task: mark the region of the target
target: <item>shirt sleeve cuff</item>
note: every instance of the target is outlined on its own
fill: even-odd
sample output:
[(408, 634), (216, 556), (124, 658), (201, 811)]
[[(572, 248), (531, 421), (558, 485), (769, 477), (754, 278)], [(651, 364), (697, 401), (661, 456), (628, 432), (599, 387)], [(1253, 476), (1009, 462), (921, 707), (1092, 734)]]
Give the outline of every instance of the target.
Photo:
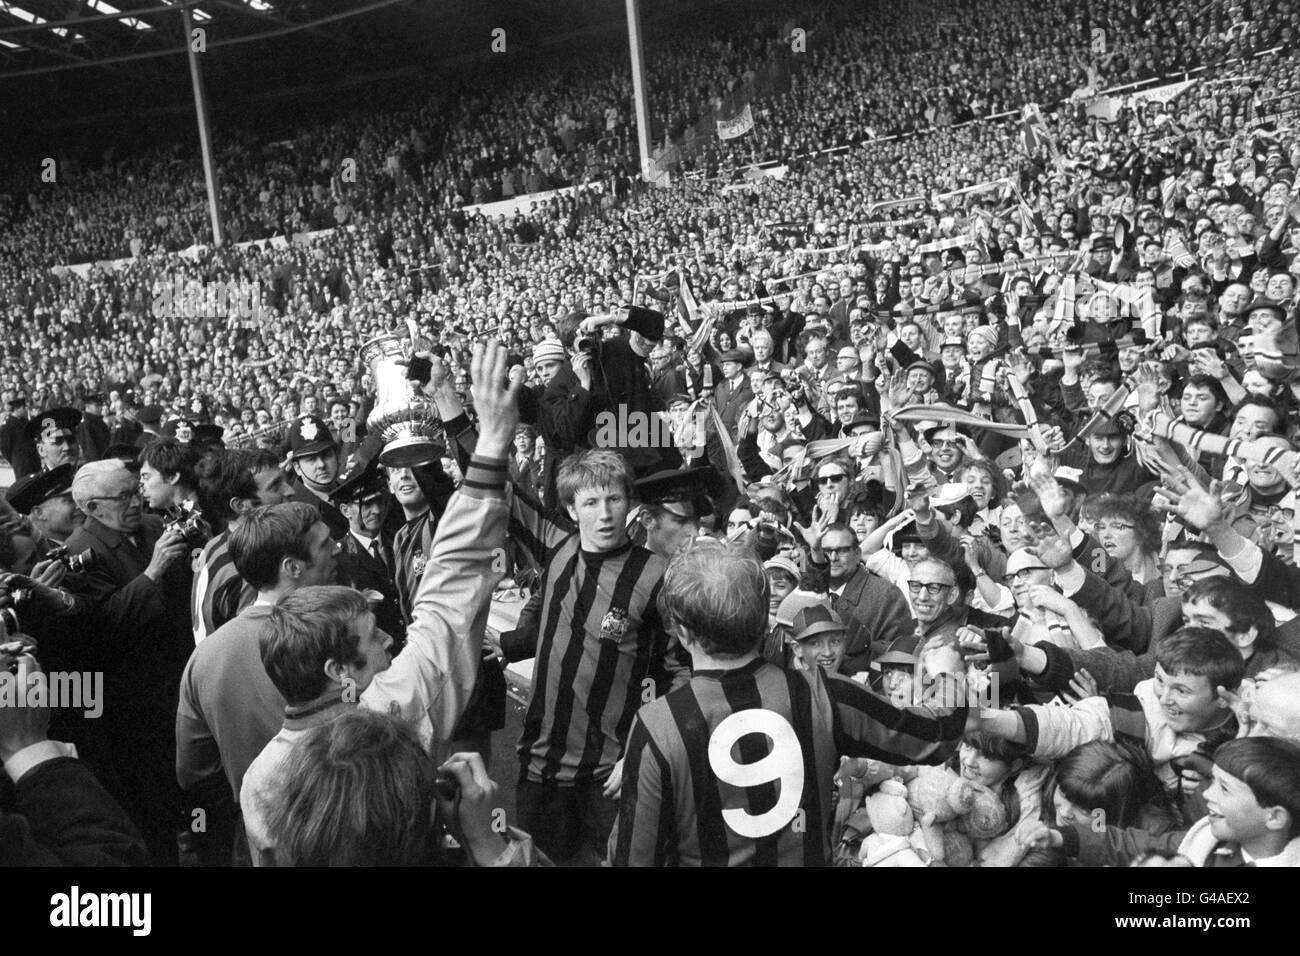
[(27, 773), (41, 764), (62, 757), (77, 757), (77, 751), (73, 744), (49, 740), (45, 740), (27, 746), (3, 762), (5, 771), (15, 784)]
[(1037, 749), (1039, 734), (1039, 727), (1038, 714), (1033, 706), (1022, 706), (1013, 708), (1013, 712), (1019, 715), (1024, 725), (1026, 739), (1025, 746), (1031, 753)]
[(1258, 545), (1248, 540), (1243, 540), (1242, 545), (1236, 553), (1231, 555), (1221, 550), (1221, 555), (1241, 581), (1247, 584), (1252, 584), (1257, 580), (1262, 569), (1262, 551)]
[(460, 490), (471, 497), (484, 498), (503, 498), (508, 474), (505, 459), (489, 458), (475, 454), (471, 457)]
[(1058, 585), (1066, 596), (1073, 596), (1082, 588), (1086, 578), (1084, 569), (1076, 562), (1070, 565), (1067, 569), (1055, 572), (1055, 579)]

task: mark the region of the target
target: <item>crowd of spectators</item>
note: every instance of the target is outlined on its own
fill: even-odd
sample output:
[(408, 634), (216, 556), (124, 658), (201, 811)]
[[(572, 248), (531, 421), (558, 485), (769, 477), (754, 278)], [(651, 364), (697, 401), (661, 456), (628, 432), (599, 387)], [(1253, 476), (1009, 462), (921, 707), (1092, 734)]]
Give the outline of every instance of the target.
[[(176, 643), (166, 601), (188, 594), (198, 649), (111, 685), (115, 702), (154, 679), (179, 711), (180, 794), (144, 791), (88, 736), (107, 816), (117, 800), (159, 861), (172, 859), (168, 814), (195, 800), (235, 825), (194, 852), (222, 862), (446, 862), (429, 832), (350, 832), (341, 808), (382, 791), (428, 803), (438, 786), (424, 752), (442, 750), (465, 798), (459, 824), (474, 862), (771, 863), (1050, 865), (1131, 863), (1300, 865), (1300, 637), (1296, 637), (1300, 256), (1300, 68), (1295, 11), (1273, 2), (981, 3), (769, 5), (759, 18), (665, 36), (650, 68), (657, 121), (686, 157), (663, 188), (640, 184), (623, 57), (561, 58), (545, 70), (263, 144), (239, 138), (220, 152), (232, 244), (179, 257), (206, 228), (193, 166), (168, 153), (114, 163), (7, 206), (0, 256), (6, 458), (31, 483), (65, 467), (82, 545), (118, 547), (112, 568), (73, 573), (50, 551), (70, 536), (26, 486), (5, 522), (7, 582), (54, 633), (102, 613), (116, 637)], [(732, 678), (777, 710), (808, 686), (826, 713), (784, 716), (818, 779), (741, 826), (749, 798), (709, 757), (722, 805), (716, 819), (681, 796), (739, 692)], [(445, 458), (378, 477), (379, 431), (364, 428), (376, 391), (360, 345), (411, 322), (431, 346), (421, 388), (444, 422)], [(537, 681), (520, 742), (519, 830), (489, 835), (492, 663), (533, 657)], [(754, 103), (755, 129), (730, 141), (691, 142), (688, 132), (765, 72), (784, 70), (789, 91)], [(477, 653), (492, 587), (508, 569), (531, 594), (514, 630)], [(617, 565), (621, 606), (573, 600), (571, 564), (581, 551)], [(404, 634), (379, 631), (341, 554), (376, 546), (377, 589)], [(255, 292), (256, 308), (185, 309), (187, 285)], [(140, 470), (139, 485), (106, 444), (91, 463), (83, 428), (101, 407), (112, 441)], [(329, 755), (337, 750), (390, 755), (342, 787)], [(502, 219), (464, 206), (575, 185)], [(196, 508), (211, 525), (190, 572), (180, 520)], [(673, 447), (628, 434), (629, 413), (667, 421)], [(798, 807), (817, 814), (825, 840), (793, 839), (783, 828)], [(205, 611), (218, 572), (235, 581), (224, 617)], [(685, 699), (710, 715), (706, 732), (674, 721)], [(84, 274), (58, 265), (120, 254), (130, 261)], [(282, 461), (292, 474), (295, 508), (272, 489)], [(1142, 81), (1154, 87), (1143, 101), (1101, 91)], [(332, 228), (298, 242), (232, 243)], [(739, 171), (755, 161), (780, 161), (780, 176)], [(636, 704), (646, 682), (675, 703)], [(167, 740), (153, 732), (149, 759), (167, 761)], [(806, 23), (807, 53), (793, 51), (790, 31)], [(127, 718), (160, 728), (160, 714), (122, 710)]]

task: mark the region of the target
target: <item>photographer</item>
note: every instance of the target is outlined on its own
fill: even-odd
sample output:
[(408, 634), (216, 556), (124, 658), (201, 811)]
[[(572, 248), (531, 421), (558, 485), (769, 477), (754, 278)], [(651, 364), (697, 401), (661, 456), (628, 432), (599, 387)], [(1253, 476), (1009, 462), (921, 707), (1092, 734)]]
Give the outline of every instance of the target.
[[(591, 393), (593, 417), (603, 411), (612, 412), (619, 421), (635, 421), (643, 415), (646, 422), (665, 409), (652, 385), (646, 359), (664, 334), (665, 316), (661, 313), (637, 306), (606, 315), (588, 316), (580, 312), (570, 313), (558, 325), (561, 342), (574, 351), (574, 372), (582, 386)], [(614, 450), (628, 459), (638, 476), (680, 466), (680, 455), (670, 448), (624, 446), (622, 442)], [(628, 330), (628, 336), (601, 337), (605, 328), (615, 324)]]
[(72, 496), (87, 518), (67, 542), (70, 552), (94, 551), (95, 562), (69, 586), (77, 597), (86, 601), (98, 627), (105, 680), (106, 704), (98, 741), (92, 752), (83, 754), (107, 789), (116, 796), (141, 829), (156, 864), (174, 863), (177, 859), (176, 830), (180, 798), (174, 779), (174, 722), (179, 680), (193, 643), (189, 613), (190, 569), (184, 558), (191, 548), (178, 530), (164, 528), (161, 519), (144, 514), (136, 475), (118, 458), (82, 465), (73, 480)]
[[(0, 706), (0, 762), (12, 783), (0, 797), (0, 866), (126, 866), (147, 864), (146, 850), (132, 822), (87, 766), (76, 758), (77, 749), (49, 737), (51, 709), (29, 702), (23, 706)], [(25, 679), (41, 668), (28, 649), (19, 643), (0, 644), (0, 673), (9, 670)]]
[[(199, 469), (199, 498), (205, 518), (211, 521), (217, 533), (207, 541), (193, 562), (194, 574), (191, 595), (191, 620), (195, 644), (200, 643), (251, 603), (256, 595), (254, 589), (243, 580), (235, 567), (229, 547), (230, 525), (260, 505), (280, 504), (282, 496), (272, 491), (264, 495), (261, 481), (251, 470), (251, 453), (220, 451), (211, 460), (202, 462)], [(288, 489), (277, 465), (279, 489)]]
[(196, 471), (202, 456), (192, 447), (172, 437), (155, 440), (145, 447), (139, 457), (141, 493), (146, 505), (153, 511), (171, 516), (188, 516), (199, 511), (199, 481)]
[[(35, 565), (28, 574), (0, 573), (0, 643), (17, 635), (39, 647), (43, 667), (46, 671), (66, 672), (102, 669), (101, 657), (104, 651), (86, 623), (91, 609), (89, 602), (75, 597), (66, 589), (70, 580), (67, 557), (47, 559)], [(61, 707), (52, 714), (54, 732), (57, 738), (80, 748), (93, 743), (99, 721), (87, 718), (82, 710)], [(72, 561), (79, 569), (87, 558)]]
[(545, 445), (543, 470), (539, 484), (540, 498), (548, 509), (558, 506), (555, 483), (559, 462), (573, 452), (587, 447), (588, 434), (595, 426), (595, 415), (590, 387), (589, 354), (579, 352), (573, 359), (583, 371), (583, 378), (578, 375), (562, 345), (552, 340), (537, 343), (533, 350), (533, 367), (541, 384), (520, 389), (519, 405), (521, 421), (538, 428)]

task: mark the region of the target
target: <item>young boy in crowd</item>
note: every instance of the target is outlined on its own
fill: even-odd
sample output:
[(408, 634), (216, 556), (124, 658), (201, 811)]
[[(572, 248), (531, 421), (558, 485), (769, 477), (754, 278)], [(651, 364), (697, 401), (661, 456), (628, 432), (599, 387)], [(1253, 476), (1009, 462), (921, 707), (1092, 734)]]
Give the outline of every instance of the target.
[(1086, 866), (1129, 865), (1152, 853), (1164, 855), (1174, 851), (1196, 867), (1300, 867), (1300, 745), (1278, 738), (1252, 737), (1228, 741), (1219, 748), (1214, 756), (1213, 779), (1205, 794), (1207, 813), (1188, 829), (1155, 836), (1141, 828), (1094, 827), (1091, 823), (1052, 828), (1040, 823), (1020, 837), (1025, 845), (1059, 848)]

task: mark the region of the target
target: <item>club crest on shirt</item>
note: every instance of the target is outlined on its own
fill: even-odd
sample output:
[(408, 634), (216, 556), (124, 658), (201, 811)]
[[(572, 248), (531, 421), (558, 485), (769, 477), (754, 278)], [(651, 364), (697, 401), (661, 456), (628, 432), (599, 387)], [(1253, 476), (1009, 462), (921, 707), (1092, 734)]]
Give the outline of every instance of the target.
[(601, 623), (601, 639), (619, 642), (626, 636), (628, 625), (628, 616), (627, 611), (617, 608), (612, 608), (603, 617)]
[(415, 578), (419, 579), (423, 574), (427, 564), (427, 560), (421, 549), (417, 549), (412, 556), (412, 570)]

